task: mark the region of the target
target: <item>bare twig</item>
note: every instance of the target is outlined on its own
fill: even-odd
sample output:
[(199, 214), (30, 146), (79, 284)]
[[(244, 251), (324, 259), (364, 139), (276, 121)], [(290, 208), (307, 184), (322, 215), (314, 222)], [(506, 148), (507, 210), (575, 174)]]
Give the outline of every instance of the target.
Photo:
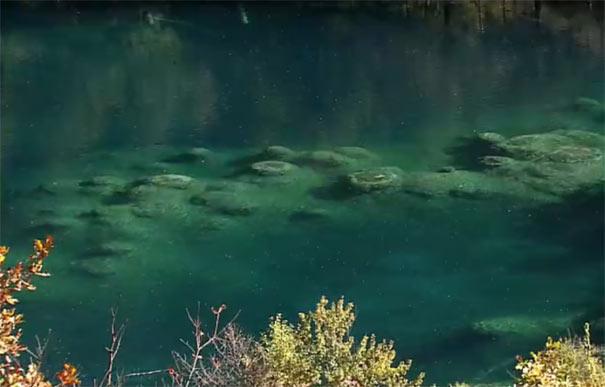
[[(198, 308), (195, 320), (191, 315), (188, 309), (186, 310), (189, 320), (193, 324), (194, 328), (194, 335), (196, 344), (196, 348), (194, 352), (193, 361), (189, 375), (185, 384), (185, 387), (188, 387), (190, 383), (196, 368), (198, 360), (201, 358), (200, 354), (205, 345), (209, 342), (213, 340), (216, 335), (216, 327), (213, 337), (209, 338), (209, 341), (203, 344), (203, 337), (204, 333), (201, 329), (200, 312), (200, 306), (198, 302)], [(217, 322), (220, 315), (220, 312), (217, 316)], [(218, 321), (217, 324), (218, 327)]]
[(26, 351), (38, 365), (39, 371), (42, 367), (42, 366), (50, 338), (51, 331), (49, 328), (48, 334), (44, 340), (40, 340), (40, 337), (37, 335), (35, 336), (36, 344), (34, 351), (32, 351), (28, 348), (26, 348)]
[(99, 387), (104, 387), (102, 386), (111, 387), (112, 385), (112, 377), (114, 370), (114, 362), (120, 348), (125, 329), (125, 324), (120, 325), (116, 330), (117, 308), (111, 308), (110, 344), (109, 347), (104, 348), (106, 349), (108, 356), (108, 361), (105, 375), (104, 376), (99, 385)]
[(137, 372), (125, 374), (124, 373), (123, 378), (138, 377), (148, 376), (153, 375), (165, 373), (166, 373), (170, 372), (166, 369), (160, 369), (156, 370), (146, 371), (141, 372)]

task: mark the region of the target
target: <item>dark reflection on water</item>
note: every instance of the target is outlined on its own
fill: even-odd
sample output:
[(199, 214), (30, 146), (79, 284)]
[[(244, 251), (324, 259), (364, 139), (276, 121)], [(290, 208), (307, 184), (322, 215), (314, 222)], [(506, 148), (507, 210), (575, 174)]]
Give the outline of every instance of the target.
[[(447, 165), (478, 170), (476, 155), (459, 138), (480, 131), (495, 131), (508, 136), (569, 128), (602, 133), (602, 116), (572, 107), (577, 96), (603, 101), (602, 20), (581, 5), (570, 9), (544, 4), (537, 23), (530, 10), (482, 9), (481, 19), (471, 6), (420, 9), (399, 4), (319, 7), (272, 3), (214, 4), (2, 3), (1, 89), (2, 161), (2, 243), (25, 255), (31, 237), (52, 231), (58, 246), (49, 267), (55, 275), (24, 301), (29, 336), (53, 328), (51, 363), (75, 358), (88, 377), (101, 372), (109, 307), (116, 304), (130, 321), (121, 364), (128, 369), (161, 367), (169, 361), (169, 351), (188, 330), (183, 309), (199, 300), (206, 307), (224, 302), (233, 310), (242, 309), (241, 324), (254, 333), (264, 329), (268, 316), (281, 311), (293, 319), (297, 311), (310, 309), (322, 293), (334, 298), (344, 294), (359, 306), (358, 333), (371, 332), (397, 341), (400, 355), (416, 359), (415, 370), (427, 370), (430, 382), (505, 380), (513, 355), (536, 347), (549, 332), (518, 332), (497, 340), (471, 332), (471, 323), (492, 318), (553, 319), (567, 327), (603, 314), (603, 188), (570, 196), (561, 203), (535, 207), (519, 201), (410, 197), (321, 196), (321, 191), (338, 173), (309, 174), (300, 185), (245, 191), (261, 208), (251, 217), (226, 216), (211, 226), (177, 192), (165, 197), (163, 210), (131, 208), (134, 198), (119, 190), (101, 200), (77, 183), (97, 175), (112, 175), (122, 184), (162, 170), (190, 175), (208, 184), (233, 175), (234, 160), (247, 160), (260, 147), (279, 143), (298, 150), (360, 145), (379, 155), (382, 163), (408, 170), (432, 170)], [(109, 242), (124, 257), (99, 268), (80, 264)], [(202, 167), (178, 152), (191, 146), (211, 148), (217, 155)]]

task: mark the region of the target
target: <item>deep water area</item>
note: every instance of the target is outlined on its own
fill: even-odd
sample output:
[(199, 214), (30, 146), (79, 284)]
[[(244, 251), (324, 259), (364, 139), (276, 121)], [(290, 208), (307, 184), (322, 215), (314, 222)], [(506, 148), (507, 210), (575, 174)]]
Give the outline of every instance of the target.
[(565, 335), (591, 321), (595, 340), (603, 342), (604, 288), (603, 166), (605, 106), (602, 14), (578, 6), (574, 13), (545, 5), (538, 20), (530, 15), (478, 19), (469, 7), (455, 7), (444, 17), (389, 3), (382, 6), (275, 3), (3, 2), (0, 55), (1, 151), (0, 244), (11, 246), (11, 260), (28, 255), (32, 240), (52, 233), (56, 245), (46, 264), (53, 277), (39, 280), (37, 292), (20, 295), (26, 343), (50, 332), (49, 370), (67, 359), (78, 366), (86, 383), (104, 372), (111, 306), (129, 323), (117, 365), (128, 372), (167, 367), (172, 349), (184, 350), (179, 340), (191, 334), (185, 310), (200, 304), (203, 318), (213, 322), (209, 307), (227, 304), (226, 317), (240, 313), (236, 321), (248, 332), (258, 336), (277, 312), (294, 322), (298, 312), (312, 309), (323, 294), (332, 300), (342, 296), (356, 304), (357, 318), (353, 334), (394, 340), (399, 359), (413, 358), (412, 375), (425, 370), (428, 383), (508, 381), (517, 355), (541, 348), (547, 336)]

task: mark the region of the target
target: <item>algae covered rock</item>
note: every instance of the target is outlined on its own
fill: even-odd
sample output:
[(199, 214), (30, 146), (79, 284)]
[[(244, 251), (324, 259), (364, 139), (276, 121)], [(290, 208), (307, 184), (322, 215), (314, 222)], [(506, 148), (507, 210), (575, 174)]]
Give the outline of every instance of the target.
[(594, 99), (586, 97), (577, 97), (572, 104), (573, 110), (584, 113), (588, 114), (592, 118), (598, 121), (603, 121), (605, 118), (605, 104)]
[(491, 133), (484, 133), (479, 135), (489, 141), (489, 147), (478, 148), (474, 146), (473, 150), (481, 150), (482, 154), (478, 154), (474, 170), (491, 178), (501, 179), (501, 185), (510, 187), (521, 194), (518, 185), (523, 185), (528, 199), (540, 198), (549, 201), (554, 197), (560, 198), (584, 187), (593, 185), (603, 181), (604, 172), (603, 157), (604, 136), (600, 134), (581, 130), (557, 130), (549, 132), (516, 136), (507, 139), (502, 136)]
[(112, 259), (108, 258), (97, 258), (93, 259), (81, 259), (75, 260), (71, 262), (72, 268), (75, 272), (82, 274), (86, 276), (99, 279), (109, 277), (114, 275), (118, 272), (115, 267), (115, 263)]
[(107, 214), (103, 212), (96, 209), (92, 209), (87, 211), (80, 211), (75, 217), (81, 220), (87, 222), (92, 225), (108, 226), (111, 225), (110, 219)]
[(125, 258), (129, 256), (134, 252), (134, 248), (128, 245), (122, 243), (114, 242), (106, 242), (98, 244), (87, 247), (80, 255), (84, 259), (102, 257), (111, 258)]
[(522, 135), (513, 137), (497, 144), (497, 148), (503, 151), (505, 155), (518, 160), (539, 161), (542, 159), (551, 157), (551, 155), (557, 152), (564, 147), (575, 146), (575, 142), (573, 138), (557, 133), (550, 132), (548, 133)]
[(401, 179), (401, 188), (403, 192), (427, 198), (440, 197), (452, 197), (470, 199), (482, 199), (505, 198), (523, 199), (528, 201), (549, 202), (555, 200), (551, 196), (538, 192), (517, 181), (481, 172), (456, 170), (448, 173), (432, 172), (419, 172), (405, 173)]
[(178, 189), (185, 189), (189, 188), (192, 184), (194, 180), (193, 178), (188, 176), (175, 174), (163, 174), (161, 175), (156, 175), (149, 178), (147, 180), (150, 184), (161, 187), (171, 188)]
[(532, 337), (541, 337), (558, 333), (564, 331), (572, 325), (573, 321), (573, 317), (532, 317), (520, 315), (521, 316), (508, 316), (491, 318), (475, 322), (471, 326), (472, 331), (480, 335), (492, 337), (505, 337), (509, 336)]
[(273, 145), (265, 148), (259, 155), (262, 159), (267, 160), (281, 160), (281, 161), (294, 159), (293, 158), (297, 156), (297, 152), (291, 149), (284, 146), (277, 145)]
[(403, 173), (398, 167), (380, 167), (356, 171), (345, 176), (345, 183), (354, 191), (366, 193), (376, 191), (381, 191), (398, 189), (401, 184), (401, 180)]
[(267, 147), (256, 153), (249, 155), (242, 156), (230, 161), (229, 165), (239, 168), (239, 173), (245, 173), (249, 170), (249, 166), (252, 164), (263, 161), (275, 160), (280, 161), (289, 161), (291, 162), (298, 157), (299, 153), (287, 147), (278, 145), (273, 145)]
[(603, 149), (605, 146), (605, 137), (602, 133), (597, 133), (584, 130), (572, 129), (560, 129), (552, 132), (554, 134), (562, 135), (571, 139), (574, 145), (594, 148)]
[(87, 188), (96, 187), (112, 187), (119, 186), (123, 184), (123, 179), (113, 176), (102, 175), (100, 176), (95, 176), (89, 179), (83, 180), (78, 183), (79, 186)]
[(255, 188), (252, 184), (246, 182), (230, 180), (215, 180), (217, 181), (212, 181), (207, 184), (204, 189), (207, 192), (211, 192), (215, 191), (222, 192), (227, 192), (236, 193), (244, 195), (248, 191)]
[(123, 179), (113, 176), (94, 176), (94, 177), (80, 181), (78, 184), (79, 190), (80, 193), (86, 195), (104, 195), (108, 194), (122, 186), (124, 183)]
[(351, 158), (336, 152), (327, 150), (320, 150), (314, 151), (305, 152), (298, 157), (296, 161), (299, 163), (313, 167), (322, 168), (336, 168), (349, 166), (354, 163)]
[(500, 143), (506, 140), (506, 138), (502, 135), (498, 133), (492, 132), (481, 132), (476, 134), (476, 138), (487, 143), (496, 144)]
[(116, 189), (103, 196), (102, 201), (103, 205), (122, 205), (134, 203), (139, 202), (145, 193), (145, 187), (141, 186), (130, 186)]
[(449, 173), (457, 171), (455, 170), (457, 169), (453, 166), (452, 166), (449, 165), (438, 168), (437, 171), (439, 173)]
[(354, 146), (344, 146), (335, 148), (335, 152), (345, 156), (353, 159), (366, 160), (371, 160), (380, 158), (377, 155), (362, 147)]
[(261, 161), (254, 163), (249, 168), (255, 173), (262, 176), (277, 176), (284, 175), (292, 171), (298, 167), (290, 163), (284, 161), (272, 160), (268, 160), (266, 161)]
[(193, 195), (190, 199), (190, 204), (204, 206), (212, 210), (226, 215), (237, 216), (249, 216), (256, 210), (256, 206), (248, 200), (242, 195), (230, 192), (212, 191)]

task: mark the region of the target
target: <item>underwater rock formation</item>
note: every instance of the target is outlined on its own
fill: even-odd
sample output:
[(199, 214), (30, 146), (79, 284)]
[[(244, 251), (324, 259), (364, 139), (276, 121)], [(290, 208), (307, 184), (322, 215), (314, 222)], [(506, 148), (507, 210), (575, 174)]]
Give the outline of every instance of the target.
[(113, 258), (124, 258), (129, 256), (134, 252), (134, 248), (128, 245), (122, 243), (114, 242), (106, 242), (104, 243), (98, 244), (87, 247), (80, 255), (81, 259), (86, 259), (102, 257)]
[(375, 191), (379, 191), (394, 190), (400, 188), (403, 171), (396, 167), (381, 167), (379, 168), (365, 169), (348, 174), (344, 179), (344, 184), (353, 191), (363, 193), (367, 193)]
[(105, 205), (118, 205), (134, 203), (140, 199), (140, 190), (124, 188), (120, 188), (111, 192), (103, 197), (102, 202)]
[(185, 189), (189, 188), (192, 184), (194, 180), (193, 178), (188, 176), (175, 174), (164, 174), (162, 175), (157, 175), (150, 177), (147, 181), (151, 184), (156, 186), (169, 188), (180, 189)]
[(244, 192), (254, 188), (250, 183), (238, 181), (228, 180), (218, 180), (209, 182), (205, 187), (204, 190), (208, 192), (217, 191), (237, 193), (244, 193)]
[(96, 209), (91, 209), (91, 210), (79, 212), (76, 216), (79, 219), (95, 225), (109, 225), (111, 224), (108, 217), (105, 213), (101, 212)]
[(108, 258), (97, 258), (93, 259), (81, 259), (75, 260), (71, 262), (72, 268), (75, 272), (86, 275), (86, 276), (96, 278), (105, 278), (116, 274), (117, 272), (112, 259)]
[(555, 199), (534, 191), (520, 183), (512, 180), (508, 181), (484, 173), (472, 171), (455, 170), (447, 173), (437, 172), (415, 172), (405, 173), (401, 178), (401, 189), (406, 193), (428, 198), (449, 196), (470, 199), (486, 199), (504, 197), (533, 200), (550, 201)]
[(119, 177), (106, 175), (101, 175), (99, 176), (94, 176), (88, 179), (80, 181), (78, 184), (80, 194), (94, 196), (100, 195), (103, 196), (107, 196), (112, 195), (113, 191), (118, 191), (125, 183), (123, 179)]
[(543, 337), (550, 334), (551, 335), (562, 332), (571, 327), (573, 323), (573, 317), (531, 317), (530, 316), (508, 316), (491, 318), (475, 322), (471, 326), (472, 331), (482, 336), (486, 336), (496, 338), (512, 337), (533, 338)]
[(241, 170), (235, 174), (245, 173), (251, 164), (263, 161), (275, 160), (282, 161), (293, 162), (299, 154), (299, 153), (289, 148), (279, 145), (273, 145), (265, 148), (257, 153), (237, 158), (228, 164)]
[(257, 174), (263, 176), (276, 176), (285, 175), (298, 167), (290, 163), (284, 161), (272, 160), (268, 160), (266, 161), (261, 161), (253, 163), (250, 167), (251, 170)]
[(211, 191), (193, 195), (190, 199), (190, 203), (196, 205), (204, 206), (212, 210), (226, 215), (237, 216), (249, 216), (256, 210), (256, 206), (244, 197), (233, 192)]
[(585, 97), (578, 97), (572, 104), (572, 109), (575, 111), (585, 113), (595, 120), (601, 122), (605, 120), (605, 104), (598, 101), (594, 99)]
[(78, 184), (79, 187), (87, 188), (100, 187), (114, 187), (122, 185), (124, 182), (121, 178), (113, 176), (103, 175), (95, 176), (89, 179), (80, 181)]
[(497, 144), (506, 141), (506, 139), (503, 135), (493, 132), (482, 132), (476, 134), (476, 138), (487, 143), (493, 144)]
[(589, 132), (559, 130), (548, 133), (521, 135), (493, 143), (495, 150), (498, 150), (509, 157), (519, 160), (538, 162), (543, 162), (548, 161), (566, 163), (588, 162), (602, 158), (602, 153), (599, 147), (599, 142), (598, 135), (594, 136)]
[(274, 146), (269, 146), (264, 149), (258, 156), (264, 160), (268, 160), (272, 159), (277, 160), (286, 161), (294, 159), (298, 153), (291, 149), (284, 146), (276, 145), (272, 145)]
[[(532, 201), (543, 200), (549, 202), (596, 183), (603, 182), (604, 177), (603, 158), (604, 136), (596, 133), (578, 130), (556, 130), (551, 132), (524, 135), (507, 138), (495, 133), (479, 133), (475, 139), (470, 139), (468, 145), (476, 159), (470, 170), (462, 174), (467, 178), (479, 179), (488, 176), (491, 180), (500, 178), (501, 192), (512, 191)], [(456, 151), (463, 151), (463, 147), (459, 146)], [(472, 175), (471, 172), (483, 175)], [(520, 189), (520, 183), (524, 188)]]
[(316, 151), (312, 151), (304, 152), (297, 157), (295, 161), (297, 163), (318, 168), (338, 168), (351, 166), (354, 162), (354, 160), (337, 152), (326, 150), (318, 150)]
[(442, 173), (448, 173), (455, 172), (456, 170), (456, 168), (452, 166), (444, 166), (437, 169), (437, 172)]
[(340, 154), (353, 159), (366, 160), (374, 160), (379, 159), (379, 156), (375, 154), (364, 148), (356, 146), (344, 146), (340, 147), (336, 147), (334, 151)]

